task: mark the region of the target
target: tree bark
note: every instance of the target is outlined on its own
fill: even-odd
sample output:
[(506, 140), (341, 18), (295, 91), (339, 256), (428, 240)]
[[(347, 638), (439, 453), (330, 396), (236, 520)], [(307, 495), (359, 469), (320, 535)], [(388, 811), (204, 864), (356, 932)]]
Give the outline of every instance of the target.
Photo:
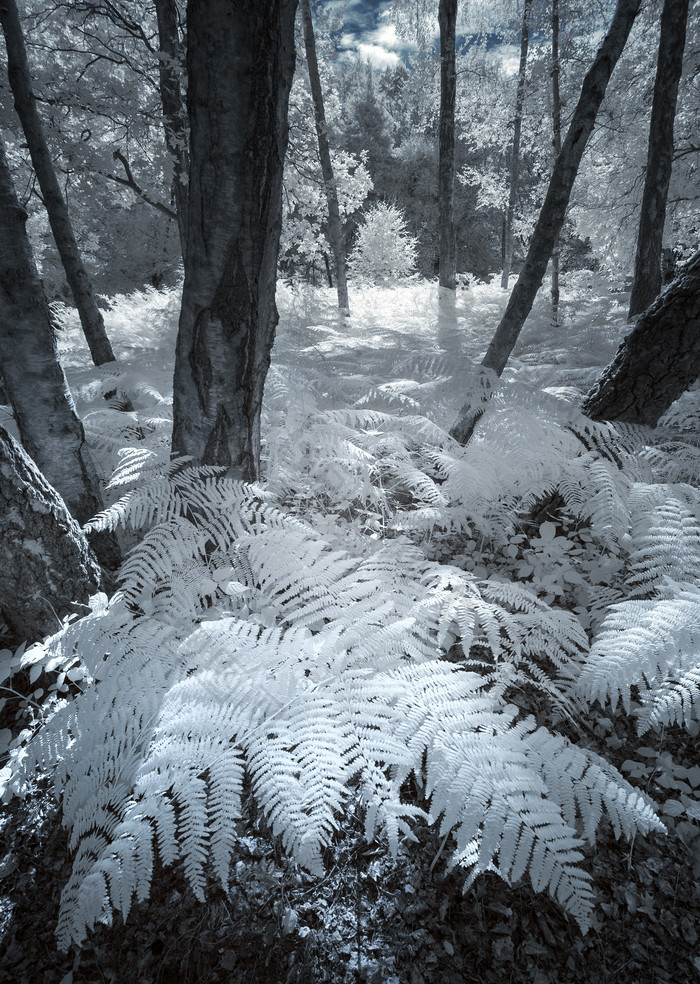
[(34, 262), (25, 228), (27, 216), (17, 198), (7, 163), (4, 146), (0, 138), (0, 360), (2, 376), (24, 447), (52, 485), (60, 494), (74, 517), (82, 523), (102, 508), (98, 481), (86, 443), (82, 425), (76, 413), (59, 360), (48, 307)]
[(306, 56), (314, 113), (320, 160), (329, 217), (329, 238), (335, 266), (338, 307), (344, 314), (349, 314), (349, 305), (346, 270), (346, 259), (343, 240), (336, 182), (332, 167), (315, 41), (310, 0), (300, 0)]
[(689, 0), (665, 0), (661, 18), (659, 47), (649, 134), (647, 162), (637, 241), (633, 287), (631, 292), (629, 314), (630, 319), (647, 308), (660, 291), (662, 284), (662, 249), (668, 190), (672, 173), (674, 124), (679, 83), (682, 72)]
[[(491, 389), (494, 377), (501, 375), (540, 287), (556, 240), (561, 230), (578, 168), (614, 68), (622, 52), (641, 5), (641, 0), (619, 0), (610, 27), (593, 63), (584, 80), (579, 100), (559, 156), (555, 164), (544, 203), (540, 212), (525, 261), (502, 318), (481, 364), (485, 389)], [(452, 436), (461, 443), (467, 443), (484, 408), (482, 400), (477, 398), (474, 404), (470, 400), (463, 406), (451, 431)]]
[(187, 237), (189, 152), (186, 111), (180, 80), (184, 57), (178, 31), (178, 14), (176, 0), (155, 0), (160, 49), (159, 56), (159, 83), (166, 145), (173, 164), (172, 196), (176, 207), (178, 227), (183, 257), (186, 249)]
[(521, 40), (520, 55), (513, 134), (513, 140), (510, 163), (509, 186), (509, 197), (505, 216), (504, 249), (505, 256), (500, 287), (507, 290), (512, 263), (513, 251), (513, 225), (520, 161), (520, 146), (525, 89), (527, 59), (529, 43), (529, 24), (532, 5), (532, 0), (524, 0), (521, 30)]
[(63, 500), (49, 484), (31, 459), (6, 431), (0, 426), (0, 565), (3, 575), (0, 579), (0, 614), (18, 640), (33, 640), (58, 630), (62, 617), (87, 604), (90, 596), (100, 589), (100, 569), (77, 522), (70, 515)]
[(260, 423), (263, 391), (278, 317), (275, 302), (276, 270), (282, 211), (282, 171), (287, 142), (287, 109), (295, 62), (294, 23), (296, 0), (188, 0), (188, 104), (191, 134), (191, 157), (185, 277), (175, 363), (173, 451), (203, 464), (226, 465), (231, 476), (251, 482), (259, 477)]
[(440, 38), (440, 67), (439, 159), (438, 170), (439, 202), (439, 286), (453, 291), (456, 287), (456, 238), (454, 226), (455, 135), (456, 66), (455, 59), (457, 0), (440, 0), (438, 15)]
[[(561, 111), (559, 41), (559, 0), (552, 0), (552, 111), (554, 156), (556, 161), (561, 151)], [(551, 293), (551, 318), (553, 327), (559, 327), (560, 277), (560, 234), (557, 232), (552, 252)]]
[(582, 405), (583, 412), (593, 419), (620, 420), (654, 427), (669, 407), (700, 375), (700, 251), (690, 261), (679, 276), (652, 304), (639, 318), (634, 329), (624, 340), (614, 358)]
[(5, 35), (8, 63), (8, 76), (14, 99), (15, 108), (21, 123), (42, 194), (52, 232), (79, 315), (85, 337), (95, 364), (100, 365), (115, 359), (104, 325), (103, 319), (96, 302), (88, 275), (83, 265), (66, 205), (54, 169), (50, 151), (45, 139), (33, 92), (24, 39), (15, 0), (4, 0), (0, 6), (0, 21)]

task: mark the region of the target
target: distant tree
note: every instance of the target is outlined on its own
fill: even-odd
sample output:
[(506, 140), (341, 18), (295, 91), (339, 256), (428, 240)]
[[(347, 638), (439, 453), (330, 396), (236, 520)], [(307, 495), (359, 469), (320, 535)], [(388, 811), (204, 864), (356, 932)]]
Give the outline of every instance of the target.
[(338, 304), (341, 311), (349, 314), (349, 306), (346, 269), (346, 260), (338, 198), (338, 191), (332, 165), (317, 56), (310, 0), (301, 0), (301, 7), (305, 47), (310, 86), (313, 102), (319, 155), (328, 210), (328, 221), (329, 237), (334, 258)]
[(665, 0), (661, 20), (657, 67), (651, 116), (646, 170), (637, 241), (634, 276), (630, 300), (629, 317), (633, 317), (648, 307), (661, 289), (663, 236), (668, 192), (671, 176), (674, 148), (674, 124), (679, 83), (682, 72), (689, 4), (689, 0)]
[(501, 287), (507, 290), (513, 257), (513, 224), (520, 167), (520, 144), (524, 106), (530, 18), (533, 0), (524, 0), (521, 28), (520, 54), (515, 111), (513, 123), (513, 136), (510, 152), (509, 183), (509, 192), (504, 221), (504, 242), (503, 246), (504, 264), (501, 279)]
[(439, 215), (439, 283), (441, 287), (454, 290), (456, 286), (456, 241), (454, 223), (455, 141), (455, 118), (456, 76), (455, 57), (457, 0), (440, 0), (438, 15), (440, 35), (440, 97), (438, 187)]
[(672, 284), (658, 296), (640, 316), (633, 331), (625, 338), (617, 353), (583, 403), (582, 411), (594, 420), (609, 419), (654, 426), (671, 405), (700, 375), (700, 251), (691, 260)]
[[(559, 0), (552, 0), (551, 21), (551, 69), (552, 91), (552, 114), (554, 158), (557, 159), (561, 151), (561, 95), (560, 90), (559, 7)], [(552, 326), (557, 327), (559, 323), (559, 312), (560, 290), (559, 278), (560, 274), (560, 233), (555, 238), (552, 255), (551, 292), (551, 314)]]
[(166, 145), (173, 164), (172, 196), (176, 206), (178, 227), (183, 255), (186, 246), (187, 234), (186, 226), (188, 197), (187, 192), (189, 165), (189, 141), (187, 129), (187, 117), (181, 82), (181, 73), (184, 66), (184, 53), (179, 37), (177, 0), (155, 0), (160, 50), (159, 55), (159, 87), (163, 112), (163, 122)]
[(8, 74), (17, 113), (20, 119), (40, 188), (54, 238), (93, 360), (97, 366), (115, 359), (92, 288), (82, 260), (70, 217), (55, 172), (50, 151), (46, 142), (34, 95), (22, 29), (15, 0), (5, 0), (0, 7), (0, 22), (4, 31), (8, 62)]
[(561, 230), (572, 190), (582, 156), (591, 133), (611, 75), (624, 47), (641, 5), (641, 0), (618, 0), (611, 24), (593, 63), (584, 80), (579, 99), (560, 154), (555, 164), (543, 206), (540, 212), (525, 261), (504, 313), (482, 361), (475, 393), (463, 406), (451, 431), (452, 436), (461, 443), (467, 443), (484, 408), (483, 398), (488, 398), (494, 378), (501, 375), (540, 287), (557, 237)]
[(173, 451), (203, 464), (227, 466), (230, 476), (254, 482), (260, 475), (260, 423), (263, 393), (278, 316), (274, 298), (282, 211), (282, 175), (288, 133), (287, 110), (295, 63), (294, 24), (297, 0), (189, 0), (187, 30), (188, 103), (191, 157), (184, 286), (175, 361)]

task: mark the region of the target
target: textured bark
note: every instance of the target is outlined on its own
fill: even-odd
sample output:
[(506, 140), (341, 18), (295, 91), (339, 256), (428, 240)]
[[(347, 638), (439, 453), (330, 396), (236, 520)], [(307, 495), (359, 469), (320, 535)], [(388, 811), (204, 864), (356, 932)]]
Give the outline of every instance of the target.
[(0, 5), (0, 21), (5, 35), (8, 63), (8, 74), (16, 111), (19, 117), (42, 194), (52, 232), (93, 360), (97, 366), (115, 359), (92, 288), (81, 258), (66, 205), (54, 169), (50, 151), (46, 142), (33, 91), (22, 30), (15, 0), (4, 0)]
[(4, 147), (0, 139), (0, 360), (2, 376), (24, 447), (52, 485), (63, 498), (74, 517), (80, 522), (84, 522), (102, 508), (97, 478), (86, 444), (82, 425), (76, 413), (59, 360), (48, 308), (25, 231), (26, 213), (17, 199), (7, 163)]
[(455, 135), (456, 66), (455, 59), (457, 0), (440, 0), (438, 15), (440, 38), (440, 63), (441, 67), (440, 86), (439, 142), (438, 186), (439, 190), (439, 287), (456, 289), (456, 238), (454, 226)]
[(191, 156), (185, 278), (175, 363), (173, 450), (200, 463), (228, 466), (230, 476), (252, 481), (259, 477), (260, 419), (263, 392), (278, 317), (275, 302), (276, 270), (281, 224), (282, 171), (287, 142), (287, 108), (295, 62), (294, 23), (297, 0), (188, 0), (188, 100)]
[(507, 290), (512, 263), (513, 251), (513, 224), (520, 164), (520, 144), (525, 91), (527, 58), (529, 43), (529, 24), (532, 5), (532, 0), (524, 0), (521, 30), (521, 41), (516, 103), (513, 131), (513, 141), (511, 151), (509, 181), (509, 197), (505, 217), (504, 240), (504, 264), (501, 281), (502, 288)]
[(180, 83), (184, 54), (178, 32), (178, 16), (176, 0), (155, 0), (160, 49), (159, 82), (166, 145), (173, 163), (172, 195), (175, 205), (182, 252), (184, 257), (187, 239), (189, 150), (186, 108)]
[[(623, 50), (633, 24), (641, 6), (641, 0), (619, 0), (610, 27), (593, 63), (584, 80), (581, 93), (568, 131), (553, 171), (525, 261), (504, 313), (482, 362), (482, 390), (491, 390), (494, 376), (501, 375), (540, 287), (557, 238), (561, 230), (579, 165), (614, 68)], [(481, 399), (465, 403), (451, 432), (452, 436), (461, 443), (467, 443), (484, 408)]]
[(89, 596), (100, 589), (100, 569), (79, 526), (69, 513), (62, 499), (47, 482), (32, 460), (5, 430), (0, 426), (0, 571), (0, 614), (18, 640), (34, 640), (59, 629), (59, 619), (87, 604)]
[(329, 216), (329, 237), (335, 265), (337, 295), (339, 310), (349, 314), (349, 305), (346, 270), (346, 259), (343, 241), (337, 189), (331, 161), (321, 84), (316, 51), (310, 0), (300, 0), (302, 17), (305, 48), (314, 112), (321, 167)]
[(689, 0), (665, 0), (661, 18), (659, 47), (649, 134), (647, 162), (636, 251), (634, 278), (630, 299), (629, 318), (634, 317), (648, 307), (660, 291), (662, 284), (662, 249), (668, 190), (672, 172), (674, 127), (678, 90), (682, 70)]
[[(560, 84), (559, 35), (559, 0), (552, 0), (552, 103), (553, 145), (555, 161), (561, 151), (561, 107)], [(557, 233), (552, 252), (551, 294), (551, 318), (553, 327), (558, 327), (559, 319), (560, 286), (559, 282), (560, 268), (560, 235)]]
[(583, 412), (593, 419), (619, 420), (653, 426), (671, 405), (700, 375), (700, 253), (697, 253), (674, 282), (665, 290), (639, 318), (633, 330), (624, 340), (614, 358), (583, 403)]

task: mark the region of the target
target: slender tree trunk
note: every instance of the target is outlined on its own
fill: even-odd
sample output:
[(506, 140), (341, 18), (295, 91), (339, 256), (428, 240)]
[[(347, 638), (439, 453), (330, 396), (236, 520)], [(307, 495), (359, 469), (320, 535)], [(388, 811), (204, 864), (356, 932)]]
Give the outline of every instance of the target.
[(439, 162), (438, 169), (439, 201), (439, 286), (453, 290), (456, 288), (456, 238), (454, 226), (455, 135), (456, 66), (455, 59), (457, 0), (440, 0), (438, 16), (440, 36), (440, 66)]
[(7, 162), (4, 146), (0, 139), (0, 360), (2, 376), (24, 447), (52, 485), (62, 497), (74, 517), (82, 524), (102, 508), (98, 481), (86, 443), (82, 425), (76, 413), (59, 360), (48, 307), (34, 262), (25, 228), (27, 216), (17, 198)]
[(671, 177), (673, 156), (673, 133), (679, 83), (682, 71), (689, 0), (665, 0), (661, 18), (659, 48), (650, 126), (646, 172), (637, 242), (634, 277), (630, 301), (629, 318), (634, 317), (649, 306), (662, 287), (662, 249), (668, 190)]
[(184, 55), (178, 34), (178, 14), (176, 0), (155, 0), (160, 47), (159, 82), (166, 145), (173, 163), (172, 196), (176, 207), (178, 227), (183, 257), (186, 248), (187, 234), (189, 153), (186, 111), (180, 81), (181, 72)]
[(296, 0), (188, 0), (188, 103), (191, 135), (188, 228), (184, 286), (175, 363), (173, 452), (192, 456), (198, 463), (228, 466), (230, 476), (253, 482), (259, 477), (260, 425), (263, 392), (278, 317), (275, 302), (276, 272), (282, 212), (282, 174), (288, 134), (287, 109), (295, 62), (294, 25)]
[(505, 218), (504, 246), (505, 258), (501, 281), (502, 288), (507, 290), (512, 263), (513, 251), (513, 226), (520, 162), (520, 144), (524, 103), (527, 59), (529, 43), (529, 24), (532, 5), (532, 0), (524, 0), (521, 34), (521, 41), (516, 103), (510, 164), (509, 187), (509, 196)]
[[(574, 182), (583, 153), (591, 133), (611, 75), (625, 45), (643, 0), (619, 0), (610, 27), (593, 63), (584, 80), (581, 93), (568, 131), (552, 174), (544, 203), (540, 212), (525, 261), (502, 318), (481, 364), (482, 385), (476, 388), (490, 391), (494, 378), (501, 375), (540, 287), (557, 237), (562, 227)], [(462, 408), (450, 434), (457, 440), (466, 445), (485, 406), (479, 398), (474, 403), (468, 401)]]
[(339, 310), (349, 315), (349, 305), (346, 270), (346, 260), (344, 248), (336, 182), (332, 168), (316, 49), (312, 18), (310, 0), (300, 0), (307, 65), (314, 110), (315, 122), (321, 167), (329, 216), (328, 226), (330, 243), (334, 261)]
[[(561, 106), (560, 83), (559, 38), (559, 0), (552, 0), (552, 100), (553, 140), (554, 156), (556, 161), (561, 151)], [(552, 253), (551, 294), (551, 318), (553, 327), (559, 327), (560, 277), (560, 234), (557, 232)]]
[(55, 172), (34, 97), (23, 35), (15, 0), (4, 0), (0, 5), (0, 21), (5, 35), (8, 63), (8, 74), (17, 112), (22, 126), (44, 201), (53, 235), (76, 306), (94, 363), (100, 365), (114, 360), (114, 355), (105, 330), (103, 319), (96, 302), (88, 275), (83, 265), (68, 212)]
[(614, 358), (583, 403), (582, 411), (593, 419), (620, 420), (654, 426), (669, 407), (700, 375), (700, 251), (690, 261), (676, 280), (653, 301), (651, 306), (640, 315), (634, 329), (624, 340)]
[(87, 605), (89, 597), (101, 587), (101, 573), (80, 526), (70, 515), (64, 502), (25, 452), (4, 429), (0, 427), (0, 570), (0, 614), (18, 640), (34, 640), (59, 629), (59, 619), (76, 610), (76, 606)]

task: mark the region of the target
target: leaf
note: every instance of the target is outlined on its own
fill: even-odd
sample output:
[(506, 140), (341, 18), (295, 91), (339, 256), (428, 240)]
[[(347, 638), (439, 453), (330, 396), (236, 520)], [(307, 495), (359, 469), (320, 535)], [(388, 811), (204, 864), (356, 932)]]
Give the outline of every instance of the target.
[(675, 817), (682, 815), (685, 811), (683, 804), (677, 800), (672, 799), (666, 801), (663, 805), (662, 812), (668, 816)]
[(550, 542), (554, 540), (556, 535), (556, 525), (549, 521), (544, 521), (539, 528), (539, 534), (541, 539), (545, 542)]

